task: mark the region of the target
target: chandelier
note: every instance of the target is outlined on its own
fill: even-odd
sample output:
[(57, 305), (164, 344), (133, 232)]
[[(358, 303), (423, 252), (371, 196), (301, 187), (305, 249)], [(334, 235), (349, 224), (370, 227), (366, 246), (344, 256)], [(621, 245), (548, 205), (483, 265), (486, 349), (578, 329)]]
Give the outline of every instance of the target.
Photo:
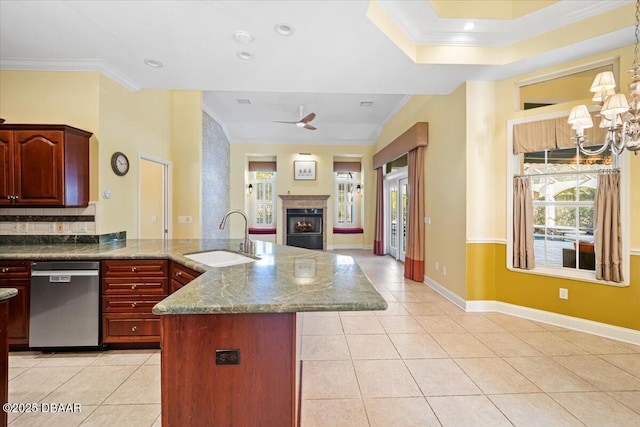
[(624, 94), (615, 93), (616, 82), (613, 73), (609, 71), (599, 73), (595, 78), (590, 89), (594, 94), (592, 100), (599, 103), (601, 107), (600, 114), (602, 118), (599, 127), (607, 129), (605, 139), (600, 147), (596, 149), (587, 149), (585, 146), (588, 141), (584, 134), (584, 129), (593, 127), (593, 123), (587, 107), (583, 105), (579, 105), (572, 108), (569, 117), (568, 122), (576, 132), (576, 142), (581, 152), (587, 155), (597, 155), (602, 153), (610, 146), (613, 153), (619, 155), (626, 149), (637, 155), (640, 147), (640, 66), (638, 62), (639, 44), (640, 9), (640, 0), (636, 0), (635, 25), (635, 44), (633, 65), (631, 70), (632, 76), (631, 81), (628, 85), (629, 101)]

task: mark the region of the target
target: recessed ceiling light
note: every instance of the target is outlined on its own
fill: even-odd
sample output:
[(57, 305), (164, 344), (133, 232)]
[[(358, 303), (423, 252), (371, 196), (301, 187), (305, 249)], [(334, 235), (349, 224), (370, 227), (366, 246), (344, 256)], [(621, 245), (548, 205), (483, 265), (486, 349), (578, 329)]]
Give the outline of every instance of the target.
[(237, 103), (240, 104), (247, 105), (252, 104), (250, 100), (248, 99), (236, 99)]
[(465, 32), (466, 31), (469, 31), (475, 28), (475, 24), (473, 22), (469, 22), (465, 24), (463, 28)]
[(277, 34), (284, 36), (289, 36), (293, 34), (294, 33), (294, 29), (291, 25), (283, 23), (281, 23), (275, 25), (274, 29)]
[(144, 63), (148, 66), (154, 68), (161, 68), (163, 67), (163, 63), (157, 60), (153, 59), (144, 59)]
[(240, 51), (236, 53), (238, 57), (243, 60), (250, 60), (254, 58), (254, 55), (248, 52), (244, 51)]
[(234, 40), (235, 40), (240, 43), (246, 44), (250, 43), (254, 41), (254, 38), (249, 32), (245, 31), (236, 31), (233, 36)]
[(359, 106), (362, 107), (371, 107), (373, 105), (373, 101), (361, 101)]

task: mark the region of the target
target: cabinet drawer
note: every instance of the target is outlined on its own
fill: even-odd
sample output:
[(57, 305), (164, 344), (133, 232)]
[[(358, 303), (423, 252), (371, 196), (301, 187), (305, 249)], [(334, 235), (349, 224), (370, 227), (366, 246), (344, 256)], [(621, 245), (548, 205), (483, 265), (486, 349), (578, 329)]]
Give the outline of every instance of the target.
[(167, 261), (158, 259), (159, 260), (108, 260), (102, 262), (102, 278), (119, 277), (167, 277)]
[(106, 342), (141, 341), (160, 341), (160, 336), (161, 326), (160, 317), (148, 314), (144, 315), (126, 314), (105, 314), (103, 317), (103, 331)]
[(183, 285), (188, 283), (200, 275), (201, 273), (179, 264), (171, 261), (170, 268), (170, 276), (171, 280), (174, 280)]
[(14, 279), (24, 279), (30, 277), (31, 263), (30, 261), (0, 261), (0, 283), (7, 280)]
[(137, 279), (125, 278), (104, 278), (102, 281), (102, 290), (104, 295), (167, 295), (167, 278), (141, 278)]
[(103, 312), (138, 313), (151, 313), (153, 306), (166, 297), (164, 296), (144, 296), (133, 298), (126, 296), (111, 296), (109, 297), (103, 297), (102, 300)]

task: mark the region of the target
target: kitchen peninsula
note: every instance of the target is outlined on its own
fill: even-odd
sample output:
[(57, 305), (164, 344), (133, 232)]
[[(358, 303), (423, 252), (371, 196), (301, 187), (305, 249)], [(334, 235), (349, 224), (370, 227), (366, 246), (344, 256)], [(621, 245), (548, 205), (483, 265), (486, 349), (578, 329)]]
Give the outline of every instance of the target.
[(203, 274), (155, 305), (152, 312), (162, 318), (162, 424), (167, 426), (210, 425), (297, 425), (299, 399), (301, 322), (296, 312), (382, 310), (388, 306), (351, 257), (256, 241), (256, 261), (222, 267), (211, 267), (195, 262), (183, 255), (214, 250), (238, 250), (239, 240), (128, 240), (120, 243), (89, 245), (6, 245), (1, 247), (0, 260), (137, 260), (166, 259)]

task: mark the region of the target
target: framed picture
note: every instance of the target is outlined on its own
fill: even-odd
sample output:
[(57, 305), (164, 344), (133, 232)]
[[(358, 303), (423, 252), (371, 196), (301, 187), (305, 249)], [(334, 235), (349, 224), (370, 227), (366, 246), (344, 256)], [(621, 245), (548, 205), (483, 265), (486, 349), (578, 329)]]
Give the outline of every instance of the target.
[(294, 161), (294, 180), (316, 180), (316, 161)]

